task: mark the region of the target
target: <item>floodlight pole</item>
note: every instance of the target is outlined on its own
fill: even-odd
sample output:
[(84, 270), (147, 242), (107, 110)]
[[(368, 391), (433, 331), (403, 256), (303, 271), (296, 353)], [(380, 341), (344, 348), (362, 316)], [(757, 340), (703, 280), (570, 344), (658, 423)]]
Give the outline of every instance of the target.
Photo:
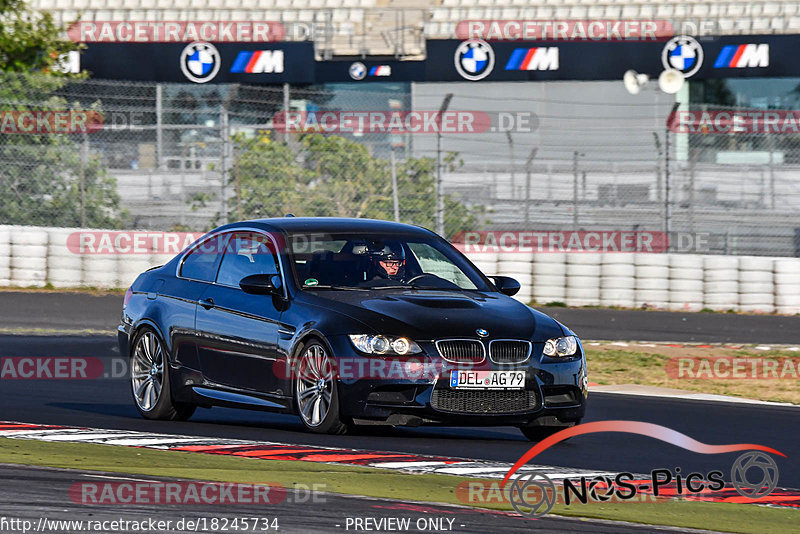
[(441, 148), (442, 136), (441, 131), (442, 115), (447, 109), (453, 96), (453, 93), (447, 93), (443, 100), (437, 115), (437, 164), (436, 187), (436, 200), (435, 229), (436, 233), (444, 237), (445, 230), (444, 227), (444, 202), (442, 176), (442, 153)]

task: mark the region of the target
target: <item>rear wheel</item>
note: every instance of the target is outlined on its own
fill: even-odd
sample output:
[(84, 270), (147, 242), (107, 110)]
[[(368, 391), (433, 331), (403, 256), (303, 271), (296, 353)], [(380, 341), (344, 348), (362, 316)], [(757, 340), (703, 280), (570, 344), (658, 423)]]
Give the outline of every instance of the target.
[(577, 422), (569, 423), (562, 426), (554, 426), (532, 425), (519, 427), (524, 436), (532, 441), (538, 442), (560, 431), (574, 426), (580, 423), (580, 421)]
[(171, 396), (169, 374), (169, 365), (163, 343), (154, 329), (147, 327), (140, 330), (135, 337), (131, 358), (131, 390), (134, 402), (139, 413), (147, 419), (170, 420), (187, 420), (194, 412), (196, 407), (192, 405), (174, 402)]
[(315, 340), (310, 342), (302, 348), (296, 366), (295, 395), (295, 401), (301, 420), (306, 428), (314, 433), (343, 434), (348, 430), (348, 426), (340, 419), (338, 392), (334, 361), (324, 345)]

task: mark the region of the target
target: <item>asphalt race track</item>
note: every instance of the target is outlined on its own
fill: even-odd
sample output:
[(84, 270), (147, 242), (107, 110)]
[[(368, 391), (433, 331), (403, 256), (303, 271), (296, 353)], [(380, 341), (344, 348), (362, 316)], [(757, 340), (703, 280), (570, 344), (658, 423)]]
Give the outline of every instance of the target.
[[(138, 416), (130, 398), (128, 382), (123, 378), (101, 378), (93, 380), (2, 380), (0, 390), (1, 419), (33, 423), (43, 423), (256, 440), (350, 448), (371, 449), (511, 462), (516, 461), (531, 445), (516, 428), (442, 428), (438, 427), (404, 428), (364, 427), (357, 435), (321, 436), (305, 432), (295, 417), (262, 412), (216, 408), (198, 410), (189, 422), (162, 422), (145, 420)], [(586, 421), (621, 419), (651, 422), (669, 427), (709, 444), (756, 443), (773, 447), (789, 457), (776, 459), (780, 470), (779, 486), (800, 488), (800, 464), (794, 460), (800, 453), (800, 408), (687, 401), (595, 393), (591, 395)], [(578, 468), (646, 473), (654, 469), (680, 467), (682, 472), (720, 470), (727, 473), (737, 454), (699, 455), (647, 437), (610, 433), (581, 436), (555, 446), (537, 457), (535, 463)], [(0, 356), (93, 356), (105, 359), (118, 357), (115, 338), (107, 336), (0, 336)]]
[[(541, 309), (571, 328), (583, 339), (692, 342), (714, 343), (718, 342), (751, 343), (800, 344), (800, 316), (773, 316), (715, 313), (692, 313), (552, 307)], [(57, 331), (74, 330), (85, 330), (114, 332), (119, 320), (123, 298), (121, 294), (95, 296), (83, 293), (54, 293), (34, 291), (30, 292), (0, 292), (0, 330), (27, 329), (45, 329)]]
[[(251, 518), (255, 516), (271, 520), (277, 518), (280, 532), (296, 533), (321, 532), (346, 532), (347, 518), (409, 518), (413, 525), (419, 520), (445, 519), (454, 532), (465, 533), (509, 532), (522, 533), (534, 530), (567, 533), (644, 533), (653, 531), (655, 527), (548, 516), (532, 521), (512, 513), (487, 512), (458, 507), (410, 504), (394, 501), (325, 494), (315, 495), (312, 502), (307, 494), (296, 494), (290, 489), (282, 503), (269, 505), (238, 504), (204, 505), (183, 504), (179, 505), (145, 504), (114, 506), (99, 504), (77, 504), (68, 497), (70, 487), (76, 484), (123, 481), (169, 482), (176, 479), (119, 475), (111, 473), (104, 475), (94, 472), (0, 465), (0, 477), (4, 481), (0, 493), (4, 516), (29, 521), (35, 527), (42, 518), (47, 521), (142, 521), (151, 518), (158, 521), (169, 521), (176, 527), (180, 521), (206, 519), (198, 525), (210, 525), (211, 518)], [(173, 527), (159, 532), (184, 532)]]
[[(108, 376), (90, 380), (0, 380), (0, 420), (267, 441), (514, 462), (532, 446), (516, 428), (409, 428), (363, 427), (355, 435), (323, 436), (307, 433), (295, 417), (267, 413), (219, 408), (198, 410), (189, 422), (150, 422), (139, 417), (131, 401), (127, 379)], [(779, 487), (800, 488), (800, 408), (638, 397), (593, 393), (585, 422), (614, 419), (644, 421), (666, 426), (707, 444), (755, 443), (773, 447), (788, 456), (776, 459), (780, 472)], [(31, 356), (90, 356), (103, 359), (108, 370), (110, 361), (119, 357), (114, 331), (121, 304), (121, 295), (93, 296), (83, 294), (23, 293), (0, 293), (0, 329), (30, 333), (0, 334), (0, 357)], [(547, 310), (588, 339), (776, 343), (800, 343), (800, 318), (768, 317), (554, 308)], [(696, 454), (649, 437), (608, 433), (581, 436), (558, 444), (538, 456), (533, 463), (604, 471), (646, 473), (658, 468), (681, 469), (681, 473), (723, 471), (727, 481), (736, 453), (717, 455)], [(67, 502), (62, 485), (75, 481), (79, 474), (48, 470), (0, 466), (0, 476), (6, 482), (0, 489), (3, 515), (18, 517), (50, 516), (73, 520), (91, 512), (97, 517), (125, 515), (148, 516), (145, 508), (87, 510), (85, 506)], [(363, 515), (399, 515), (390, 502), (384, 509), (377, 501), (331, 496), (311, 520), (298, 504), (282, 503), (275, 511), (290, 531), (343, 531), (335, 525), (350, 511)], [(500, 531), (518, 531), (536, 529), (566, 532), (635, 531), (639, 528), (547, 518), (531, 522), (512, 517), (481, 518), (465, 512), (457, 516), (462, 531)], [(103, 335), (67, 335), (62, 332), (81, 330), (107, 333)], [(202, 510), (208, 516), (234, 512), (229, 505), (223, 510)], [(173, 515), (188, 515), (192, 511), (183, 507)], [(37, 330), (47, 331), (50, 335), (38, 335)], [(491, 529), (482, 522), (491, 521)]]

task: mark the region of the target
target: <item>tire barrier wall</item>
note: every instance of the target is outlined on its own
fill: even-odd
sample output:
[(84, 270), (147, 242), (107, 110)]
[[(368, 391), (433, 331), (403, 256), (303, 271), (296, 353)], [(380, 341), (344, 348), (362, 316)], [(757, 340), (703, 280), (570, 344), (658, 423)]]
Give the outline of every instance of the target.
[(466, 254), (484, 273), (509, 276), (517, 279), (523, 287), (517, 297), (521, 302), (541, 304), (559, 302), (571, 306), (594, 306), (656, 309), (677, 311), (728, 310), (757, 313), (800, 314), (800, 258), (685, 254), (607, 253), (528, 253), (520, 252)]
[[(593, 306), (660, 309), (677, 311), (728, 310), (759, 313), (800, 314), (800, 258), (682, 254), (610, 253), (564, 253), (482, 252), (466, 255), (485, 274), (511, 276), (519, 281), (522, 287), (516, 298), (522, 302), (542, 304), (560, 302), (570, 306)], [(163, 264), (173, 256), (165, 253), (125, 254), (80, 254), (71, 250), (67, 243), (69, 236), (82, 229), (12, 226), (0, 226), (0, 287), (43, 287), (47, 285), (57, 288), (93, 287), (98, 288), (127, 288), (142, 271)]]

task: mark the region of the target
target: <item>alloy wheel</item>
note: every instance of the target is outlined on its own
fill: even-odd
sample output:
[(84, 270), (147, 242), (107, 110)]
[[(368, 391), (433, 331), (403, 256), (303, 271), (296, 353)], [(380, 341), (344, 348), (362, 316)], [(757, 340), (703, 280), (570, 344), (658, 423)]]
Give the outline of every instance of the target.
[(143, 411), (148, 412), (152, 410), (158, 402), (163, 388), (164, 372), (164, 354), (160, 342), (155, 333), (147, 331), (139, 338), (134, 349), (131, 373), (131, 382), (134, 398), (139, 408)]
[(313, 344), (304, 350), (297, 366), (296, 398), (300, 414), (305, 424), (311, 427), (319, 426), (325, 419), (331, 407), (334, 375), (332, 362), (321, 345)]

